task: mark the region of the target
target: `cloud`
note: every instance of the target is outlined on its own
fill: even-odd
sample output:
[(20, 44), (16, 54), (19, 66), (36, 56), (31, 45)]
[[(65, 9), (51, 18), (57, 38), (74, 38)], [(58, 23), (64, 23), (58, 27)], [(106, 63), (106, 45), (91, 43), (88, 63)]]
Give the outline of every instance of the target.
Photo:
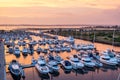
[(111, 9), (105, 10), (107, 9), (101, 10), (103, 9), (89, 8), (85, 7), (79, 8), (59, 8), (43, 7), (11, 7), (7, 8), (0, 8), (1, 11), (0, 12), (1, 13), (0, 18), (0, 24), (6, 23), (11, 24), (9, 23), (16, 24), (32, 24), (30, 23), (35, 24), (120, 24), (120, 18), (119, 13), (120, 15), (120, 9), (119, 7), (115, 9)]
[(92, 8), (107, 9), (114, 9), (118, 7), (119, 5), (120, 7), (120, 0), (113, 0), (115, 1), (111, 0), (0, 0), (0, 7), (24, 7), (39, 6), (51, 7), (58, 8), (66, 8), (81, 7), (88, 7)]
[(120, 18), (119, 13), (120, 15), (120, 1), (118, 0), (82, 0), (0, 0), (0, 24), (7, 23), (16, 23), (14, 24), (21, 23), (21, 24), (23, 23), (48, 24), (84, 24), (120, 24)]

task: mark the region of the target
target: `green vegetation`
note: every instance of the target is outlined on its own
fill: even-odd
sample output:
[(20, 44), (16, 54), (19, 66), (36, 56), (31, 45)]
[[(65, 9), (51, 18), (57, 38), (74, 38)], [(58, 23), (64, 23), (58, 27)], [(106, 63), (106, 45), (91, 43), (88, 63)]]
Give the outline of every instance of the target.
[[(60, 29), (56, 31), (54, 30), (49, 31), (48, 33), (59, 35), (68, 37), (66, 36), (73, 36), (75, 38), (79, 39), (88, 40), (94, 42), (92, 41), (99, 42), (109, 44), (113, 44), (113, 40), (114, 41), (114, 45), (116, 46), (120, 46), (120, 31), (118, 30), (115, 31), (115, 32), (112, 30), (71, 30), (73, 29), (66, 30), (62, 30)], [(113, 31), (114, 33), (114, 39), (113, 36)]]

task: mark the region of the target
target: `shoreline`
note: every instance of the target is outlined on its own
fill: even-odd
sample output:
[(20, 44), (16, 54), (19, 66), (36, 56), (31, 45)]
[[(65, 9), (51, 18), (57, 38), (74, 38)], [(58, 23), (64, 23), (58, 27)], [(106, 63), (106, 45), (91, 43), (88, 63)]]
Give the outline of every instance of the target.
[(67, 30), (69, 31), (64, 30), (62, 31), (58, 30), (57, 32), (53, 30), (46, 32), (54, 35), (58, 35), (66, 37), (72, 36), (73, 37), (76, 39), (79, 39), (89, 41), (93, 43), (94, 42), (100, 43), (107, 44), (115, 46), (120, 47), (120, 38), (119, 34), (120, 36), (120, 31), (119, 30), (117, 31), (113, 34), (113, 32), (114, 31), (110, 30), (105, 31), (107, 30), (104, 30), (100, 31), (102, 30), (90, 31), (91, 32), (87, 31), (82, 31), (82, 34), (81, 31)]

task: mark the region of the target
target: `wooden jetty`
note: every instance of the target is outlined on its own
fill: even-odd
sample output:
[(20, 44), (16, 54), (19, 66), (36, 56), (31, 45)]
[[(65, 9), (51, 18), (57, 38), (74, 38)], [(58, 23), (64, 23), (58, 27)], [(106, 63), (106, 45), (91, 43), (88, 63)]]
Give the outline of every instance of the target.
[(0, 44), (0, 80), (6, 80), (6, 72), (5, 59), (4, 49), (4, 45), (1, 39)]

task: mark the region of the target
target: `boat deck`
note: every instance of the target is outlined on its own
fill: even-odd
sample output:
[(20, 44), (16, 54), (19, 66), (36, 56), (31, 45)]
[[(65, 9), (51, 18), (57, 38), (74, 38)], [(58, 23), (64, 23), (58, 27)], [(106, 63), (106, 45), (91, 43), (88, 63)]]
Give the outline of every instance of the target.
[(6, 80), (6, 76), (5, 65), (5, 57), (4, 50), (4, 46), (3, 42), (0, 42), (0, 80)]

